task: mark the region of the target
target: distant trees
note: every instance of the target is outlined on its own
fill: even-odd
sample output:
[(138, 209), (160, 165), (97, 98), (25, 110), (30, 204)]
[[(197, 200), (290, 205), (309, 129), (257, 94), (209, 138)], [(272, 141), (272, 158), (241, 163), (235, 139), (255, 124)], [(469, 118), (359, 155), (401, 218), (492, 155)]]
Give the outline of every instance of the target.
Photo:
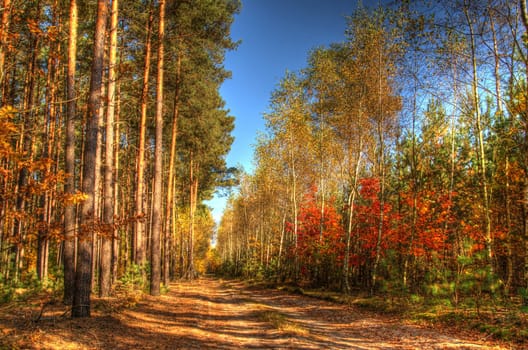
[[(229, 75), (222, 66), (225, 51), (237, 47), (230, 38), (230, 26), (240, 6), (238, 1), (196, 1), (192, 2), (136, 1), (99, 0), (95, 2), (69, 1), (69, 10), (63, 11), (58, 0), (35, 2), (3, 1), (1, 9), (0, 48), (2, 140), (0, 146), (0, 284), (6, 292), (37, 277), (44, 285), (64, 276), (64, 302), (73, 304), (72, 315), (78, 317), (90, 316), (90, 296), (93, 289), (107, 297), (121, 276), (136, 271), (154, 295), (159, 293), (162, 274), (164, 284), (192, 269), (203, 271), (204, 244), (213, 233), (212, 219), (202, 200), (210, 198), (216, 186), (229, 185), (232, 171), (226, 167), (224, 158), (232, 142), (233, 117), (228, 115), (218, 91), (220, 85)], [(194, 242), (189, 240), (189, 207), (193, 209)], [(189, 194), (189, 167), (193, 169), (193, 194)], [(162, 190), (169, 183), (172, 190)]]
[[(524, 147), (525, 132), (523, 110), (526, 88), (525, 31), (522, 20), (523, 9), (516, 2), (498, 0), (478, 3), (462, 1), (430, 7), (426, 2), (403, 3), (397, 7), (368, 11), (361, 7), (349, 18), (345, 42), (310, 52), (306, 69), (296, 73), (289, 72), (273, 94), (266, 135), (258, 141), (255, 152), (255, 174), (243, 177), (240, 192), (232, 198), (219, 230), (217, 249), (225, 270), (240, 275), (287, 279), (348, 290), (353, 286), (372, 291), (388, 290), (409, 291), (448, 297), (456, 303), (465, 296), (522, 292), (527, 284), (525, 182), (526, 173)], [(332, 258), (325, 242), (330, 242)]]

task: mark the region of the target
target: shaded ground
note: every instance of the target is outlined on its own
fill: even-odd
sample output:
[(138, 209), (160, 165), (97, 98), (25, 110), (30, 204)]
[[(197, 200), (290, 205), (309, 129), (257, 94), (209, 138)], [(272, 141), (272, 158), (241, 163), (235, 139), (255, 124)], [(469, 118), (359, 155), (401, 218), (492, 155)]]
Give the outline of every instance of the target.
[(450, 334), (433, 329), (404, 324), (397, 319), (367, 312), (351, 307), (274, 290), (255, 290), (244, 287), (242, 283), (212, 279), (202, 279), (192, 282), (179, 282), (172, 285), (169, 293), (160, 297), (146, 297), (133, 306), (121, 304), (116, 300), (102, 300), (96, 301), (92, 318), (86, 319), (70, 319), (62, 305), (46, 306), (38, 322), (34, 322), (42, 311), (42, 305), (36, 305), (32, 308), (19, 308), (12, 306), (0, 308), (0, 348), (45, 349), (234, 349), (238, 348), (255, 349), (475, 349), (511, 349), (515, 348), (483, 339), (483, 334)]

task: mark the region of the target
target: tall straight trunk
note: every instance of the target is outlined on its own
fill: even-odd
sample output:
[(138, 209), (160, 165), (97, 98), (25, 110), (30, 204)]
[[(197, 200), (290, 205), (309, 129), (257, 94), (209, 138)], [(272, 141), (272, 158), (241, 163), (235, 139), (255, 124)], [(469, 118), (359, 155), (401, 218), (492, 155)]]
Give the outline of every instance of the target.
[(136, 220), (133, 257), (136, 264), (141, 265), (145, 264), (146, 260), (145, 243), (145, 223), (146, 215), (144, 211), (144, 199), (145, 191), (144, 187), (145, 149), (147, 113), (147, 108), (150, 72), (151, 50), (151, 41), (153, 16), (152, 5), (150, 2), (149, 9), (149, 18), (146, 26), (147, 36), (145, 46), (145, 58), (142, 90), (141, 99), (141, 112), (139, 128), (139, 139), (137, 161), (137, 177), (136, 200)]
[(298, 230), (299, 226), (298, 217), (299, 208), (297, 194), (297, 176), (296, 165), (293, 148), (294, 136), (290, 134), (290, 147), (292, 147), (289, 151), (290, 162), (291, 172), (291, 189), (292, 191), (291, 196), (291, 200), (293, 220), (293, 233), (294, 248), (293, 271), (294, 279), (297, 280), (299, 276), (299, 272), (300, 268), (298, 265), (299, 260), (298, 253)]
[(359, 148), (354, 171), (354, 176), (352, 180), (351, 187), (351, 191), (348, 197), (347, 203), (348, 209), (348, 222), (345, 240), (345, 252), (343, 264), (342, 275), (342, 287), (345, 293), (349, 293), (350, 291), (349, 277), (350, 267), (350, 262), (349, 264), (350, 257), (351, 241), (353, 226), (353, 218), (355, 210), (355, 204), (357, 192), (357, 185), (358, 185), (361, 156), (362, 143), (360, 139)]
[(383, 223), (385, 219), (385, 194), (385, 185), (384, 154), (385, 150), (383, 145), (384, 141), (381, 131), (379, 131), (380, 147), (380, 157), (379, 164), (380, 168), (379, 179), (380, 186), (379, 195), (379, 199), (380, 207), (379, 211), (376, 246), (375, 247), (375, 257), (373, 266), (372, 271), (372, 279), (371, 294), (373, 294), (375, 290), (378, 273), (379, 265), (381, 258), (381, 248), (383, 236), (383, 230), (384, 228)]
[[(96, 161), (95, 166), (96, 171), (95, 174), (95, 194), (94, 211), (95, 215), (94, 217), (97, 222), (102, 222), (103, 198), (103, 177), (102, 170), (103, 148), (102, 146), (103, 140), (104, 118), (105, 114), (104, 102), (106, 99), (106, 88), (104, 84), (101, 87), (101, 102), (99, 110), (99, 122), (97, 136)], [(92, 286), (96, 284), (98, 281), (101, 251), (101, 241), (103, 233), (102, 230), (94, 230), (92, 242)], [(104, 79), (105, 70), (103, 70), (103, 81)]]
[(473, 22), (469, 14), (468, 6), (464, 5), (464, 10), (470, 34), (470, 43), (472, 70), (472, 87), (473, 101), (475, 112), (475, 116), (476, 136), (478, 144), (477, 148), (477, 152), (479, 160), (479, 170), (481, 181), (481, 187), (484, 209), (484, 240), (486, 256), (489, 271), (493, 274), (493, 263), (492, 259), (493, 255), (492, 248), (491, 223), (489, 191), (489, 186), (486, 172), (487, 166), (487, 161), (485, 153), (484, 138), (482, 127), (482, 115), (480, 107), (480, 98), (478, 88), (478, 75), (475, 36)]
[[(47, 64), (48, 68), (46, 86), (46, 110), (44, 123), (46, 132), (45, 135), (45, 145), (42, 156), (50, 161), (50, 165), (45, 172), (47, 174), (55, 170), (51, 164), (55, 160), (54, 153), (57, 148), (55, 144), (56, 139), (57, 105), (57, 88), (60, 52), (61, 48), (60, 41), (49, 38), (50, 53), (48, 53)], [(42, 281), (47, 279), (49, 262), (49, 234), (45, 227), (49, 225), (51, 218), (52, 211), (51, 204), (54, 200), (53, 195), (53, 191), (46, 191), (40, 195), (39, 204), (39, 222), (47, 224), (38, 230), (37, 263), (37, 276)], [(52, 23), (61, 31), (58, 13), (58, 1), (54, 0), (52, 7)]]
[[(126, 216), (122, 213), (119, 213), (120, 209), (119, 190), (119, 148), (120, 132), (119, 121), (121, 101), (120, 97), (121, 93), (121, 85), (119, 81), (117, 81), (116, 92), (116, 101), (115, 99), (116, 106), (115, 110), (114, 147), (114, 202), (113, 207), (114, 213), (120, 214), (121, 218)], [(115, 282), (118, 277), (118, 271), (120, 252), (119, 245), (121, 238), (118, 230), (114, 235), (112, 242), (113, 247), (112, 260), (112, 281)]]
[(72, 310), (72, 317), (90, 317), (90, 305), (92, 265), (92, 237), (95, 229), (94, 224), (95, 215), (94, 208), (97, 193), (95, 178), (96, 170), (96, 157), (100, 110), (102, 95), (101, 97), (104, 58), (104, 46), (105, 32), (108, 13), (107, 5), (105, 0), (97, 0), (97, 14), (94, 41), (94, 49), (91, 73), (88, 107), (88, 115), (83, 160), (83, 177), (82, 190), (86, 197), (82, 204), (81, 211), (81, 229), (79, 233), (78, 255), (75, 278), (75, 286)]
[(383, 236), (383, 228), (385, 205), (385, 144), (383, 123), (385, 122), (382, 100), (383, 87), (382, 89), (382, 67), (383, 51), (381, 48), (378, 52), (378, 103), (377, 105), (378, 109), (377, 132), (379, 152), (377, 156), (378, 176), (380, 189), (379, 192), (379, 199), (380, 207), (379, 211), (376, 246), (375, 247), (375, 256), (372, 269), (371, 284), (371, 295), (375, 291), (379, 265), (381, 258), (381, 248)]
[(185, 232), (182, 228), (180, 231), (179, 242), (179, 274), (180, 278), (184, 278), (185, 276), (185, 259), (184, 238)]
[(194, 250), (195, 222), (195, 214), (197, 203), (198, 182), (198, 178), (195, 169), (197, 168), (193, 153), (191, 150), (189, 165), (189, 227), (188, 240), (187, 263), (187, 268), (184, 277), (187, 279), (194, 279), (196, 275), (194, 264)]
[(319, 157), (319, 188), (321, 201), (320, 210), (319, 235), (319, 242), (321, 245), (323, 241), (325, 216), (326, 195), (325, 190), (325, 180), (326, 176), (325, 171), (325, 162), (324, 145), (323, 141), (324, 137), (325, 125), (324, 115), (321, 113), (320, 128), (318, 137)]
[[(278, 265), (277, 267), (280, 272), (281, 267), (282, 255), (284, 243), (284, 239), (286, 228), (286, 219), (287, 213), (285, 210), (283, 216), (281, 223), (281, 233), (279, 243), (278, 259), (277, 263)], [(231, 226), (232, 228), (232, 223)]]
[(108, 75), (107, 102), (106, 124), (105, 131), (105, 154), (104, 177), (104, 189), (103, 220), (105, 227), (105, 231), (102, 237), (101, 248), (99, 283), (99, 297), (105, 297), (109, 296), (111, 288), (112, 244), (115, 233), (114, 224), (114, 130), (115, 108), (116, 95), (115, 97), (117, 54), (117, 37), (118, 15), (118, 0), (112, 0), (110, 32), (109, 68)]
[[(495, 160), (499, 162), (503, 161), (506, 181), (504, 192), (505, 198), (505, 208), (507, 237), (505, 242), (507, 254), (506, 271), (506, 280), (504, 283), (504, 292), (507, 296), (513, 280), (513, 254), (512, 241), (511, 222), (510, 189), (509, 164), (510, 159), (509, 154), (506, 154), (503, 160)], [(493, 15), (490, 12), (489, 16), (490, 22), (490, 28), (492, 32), (494, 61), (494, 72), (497, 112), (499, 120), (504, 121), (505, 117), (504, 114), (502, 96), (500, 68), (500, 53), (498, 47), (498, 42)]]
[(7, 68), (5, 65), (6, 52), (8, 47), (8, 38), (10, 22), (11, 6), (11, 0), (3, 0), (2, 9), (1, 23), (0, 32), (0, 91), (2, 95), (1, 102), (2, 107), (6, 103), (4, 84)]
[[(77, 4), (77, 0), (70, 0), (69, 15), (69, 33), (68, 46), (67, 69), (67, 102), (65, 160), (65, 170), (68, 176), (65, 183), (65, 191), (69, 196), (73, 196), (75, 192), (75, 123), (77, 110), (76, 97), (75, 77), (76, 73), (77, 39), (78, 13)], [(64, 248), (63, 252), (64, 276), (64, 287), (63, 302), (70, 305), (73, 301), (73, 297), (75, 284), (75, 248), (76, 226), (76, 206), (73, 201), (69, 201), (65, 206), (64, 221)]]
[[(410, 162), (411, 184), (412, 197), (411, 220), (410, 237), (406, 256), (404, 257), (402, 279), (403, 288), (407, 288), (408, 284), (408, 278), (409, 266), (412, 262), (413, 257), (414, 243), (416, 235), (417, 217), (417, 207), (418, 185), (418, 177), (416, 169), (416, 128), (417, 106), (417, 86), (414, 84), (412, 119), (412, 133), (411, 158)], [(417, 63), (414, 60), (413, 63)]]
[(165, 0), (159, 0), (159, 21), (158, 44), (158, 57), (156, 99), (155, 139), (154, 172), (153, 201), (153, 211), (151, 241), (151, 267), (150, 294), (156, 296), (160, 294), (161, 272), (161, 233), (163, 229), (162, 214), (162, 196), (163, 174), (162, 162), (163, 158), (163, 108), (164, 66), (164, 47), (165, 25)]
[(173, 208), (174, 199), (173, 197), (175, 165), (177, 135), (178, 129), (179, 103), (180, 96), (179, 95), (179, 91), (181, 67), (181, 56), (178, 54), (176, 65), (176, 75), (174, 101), (172, 119), (171, 141), (169, 163), (167, 189), (165, 219), (164, 236), (164, 248), (163, 271), (163, 282), (166, 286), (169, 281), (170, 248), (170, 244), (172, 236), (171, 223), (171, 212)]
[[(30, 160), (33, 156), (32, 148), (33, 140), (33, 129), (31, 126), (35, 119), (34, 111), (36, 83), (35, 78), (37, 70), (37, 63), (38, 49), (40, 41), (38, 36), (33, 36), (32, 41), (32, 46), (34, 50), (30, 56), (24, 84), (24, 97), (22, 109), (24, 111), (22, 129), (19, 140), (19, 150), (27, 154)], [(26, 166), (22, 166), (18, 175), (17, 186), (16, 211), (22, 213), (26, 210), (27, 194), (26, 188), (29, 180), (29, 170)], [(19, 266), (22, 260), (23, 250), (24, 246), (21, 244), (12, 246), (14, 250), (13, 267), (14, 271), (12, 279), (18, 281)], [(18, 218), (14, 219), (12, 238), (14, 242), (22, 243), (24, 240), (24, 221)], [(37, 13), (36, 17), (40, 18), (40, 3), (37, 3)]]

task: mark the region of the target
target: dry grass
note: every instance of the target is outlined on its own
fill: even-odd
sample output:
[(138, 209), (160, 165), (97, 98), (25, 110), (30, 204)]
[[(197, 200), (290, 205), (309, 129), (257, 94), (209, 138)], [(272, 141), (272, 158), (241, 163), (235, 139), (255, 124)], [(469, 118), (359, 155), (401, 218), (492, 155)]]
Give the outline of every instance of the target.
[(264, 310), (259, 313), (259, 318), (263, 321), (270, 323), (273, 327), (283, 332), (301, 336), (306, 336), (309, 332), (299, 324), (287, 318), (287, 316), (275, 310), (270, 309), (268, 310)]

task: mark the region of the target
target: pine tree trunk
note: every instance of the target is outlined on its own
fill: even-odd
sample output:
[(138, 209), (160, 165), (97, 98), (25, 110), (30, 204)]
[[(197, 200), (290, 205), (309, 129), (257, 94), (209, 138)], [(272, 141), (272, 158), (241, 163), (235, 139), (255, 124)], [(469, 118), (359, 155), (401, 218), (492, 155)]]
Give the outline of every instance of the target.
[(162, 216), (162, 196), (163, 174), (162, 162), (163, 158), (163, 108), (164, 66), (164, 46), (165, 24), (165, 0), (159, 0), (159, 22), (158, 45), (158, 65), (156, 95), (155, 145), (154, 166), (153, 211), (152, 229), (151, 240), (151, 267), (150, 294), (156, 296), (160, 294), (161, 272), (161, 248), (160, 244), (163, 227)]
[[(121, 85), (118, 80), (116, 88), (116, 108), (115, 113), (114, 148), (114, 214), (118, 216), (125, 217), (125, 215), (118, 212), (121, 210), (120, 203), (125, 201), (119, 201), (119, 189), (120, 191), (119, 182), (119, 155), (120, 125), (119, 121), (121, 101), (120, 94), (121, 96)], [(120, 254), (120, 243), (121, 239), (127, 240), (127, 238), (120, 237), (120, 231), (116, 231), (112, 241), (113, 246), (112, 263), (112, 281), (115, 282), (118, 277), (118, 273)]]
[[(33, 140), (33, 129), (31, 126), (35, 117), (34, 112), (35, 90), (35, 78), (37, 70), (37, 64), (38, 48), (40, 44), (39, 36), (32, 36), (32, 45), (35, 49), (30, 56), (24, 84), (23, 119), (23, 127), (18, 142), (21, 148), (19, 150), (26, 154), (30, 161), (33, 156), (32, 148)], [(19, 243), (13, 246), (14, 253), (13, 272), (12, 280), (17, 282), (19, 275), (19, 267), (22, 261), (24, 234), (24, 222), (19, 218), (14, 219), (12, 238), (14, 242)], [(19, 171), (17, 185), (16, 211), (20, 213), (24, 213), (26, 209), (28, 197), (27, 186), (30, 174), (27, 166), (22, 166)], [(37, 6), (37, 12), (36, 17), (40, 18), (40, 6)]]
[(5, 83), (4, 85), (7, 69), (5, 62), (7, 48), (9, 28), (10, 24), (11, 4), (11, 0), (3, 0), (2, 8), (2, 12), (0, 32), (0, 88), (2, 96), (1, 99), (1, 106), (5, 105), (6, 99), (6, 94)]
[(171, 141), (170, 152), (167, 187), (166, 208), (165, 216), (164, 243), (163, 282), (166, 286), (169, 281), (170, 249), (170, 244), (172, 236), (171, 217), (171, 213), (174, 201), (173, 194), (176, 152), (176, 147), (178, 128), (179, 104), (179, 91), (181, 67), (181, 56), (178, 54), (176, 65), (176, 75), (175, 88), (174, 103), (172, 117)]
[[(77, 39), (78, 12), (77, 5), (77, 0), (70, 0), (69, 17), (69, 29), (67, 73), (67, 99), (66, 134), (65, 157), (65, 170), (68, 176), (65, 183), (65, 191), (69, 196), (73, 196), (75, 192), (75, 124), (77, 108), (76, 99), (75, 77), (76, 73)], [(71, 199), (65, 206), (64, 221), (64, 249), (63, 253), (64, 275), (64, 287), (63, 302), (70, 305), (73, 301), (73, 297), (75, 284), (75, 247), (76, 225), (76, 206)]]
[[(47, 59), (47, 65), (48, 69), (46, 83), (46, 111), (44, 119), (45, 136), (45, 144), (42, 155), (43, 158), (49, 161), (49, 164), (44, 172), (43, 177), (47, 176), (52, 172), (56, 173), (56, 169), (53, 165), (57, 148), (55, 144), (57, 131), (57, 88), (58, 82), (59, 60), (61, 52), (61, 42), (53, 38), (49, 38), (48, 43), (50, 50)], [(48, 190), (39, 195), (39, 219), (41, 226), (38, 230), (37, 269), (37, 276), (41, 281), (45, 281), (48, 277), (49, 257), (49, 229), (51, 220), (52, 208), (52, 204), (54, 201), (54, 191)], [(61, 30), (58, 13), (58, 1), (54, 0), (51, 10), (52, 14), (52, 25)]]
[(77, 265), (76, 270), (74, 295), (72, 309), (72, 317), (90, 317), (90, 304), (92, 268), (92, 242), (94, 230), (94, 224), (95, 214), (94, 209), (97, 192), (95, 178), (96, 170), (96, 157), (101, 99), (104, 53), (104, 43), (108, 9), (105, 0), (97, 0), (97, 14), (94, 41), (94, 55), (92, 64), (88, 108), (88, 115), (83, 164), (83, 177), (82, 190), (88, 197), (82, 202)]
[(151, 42), (153, 15), (152, 6), (150, 3), (149, 8), (149, 17), (146, 30), (147, 36), (145, 46), (145, 61), (143, 79), (143, 84), (141, 98), (141, 114), (139, 128), (139, 140), (137, 160), (137, 178), (136, 201), (136, 222), (133, 252), (134, 262), (139, 265), (144, 265), (146, 261), (145, 242), (145, 226), (146, 214), (144, 208), (144, 198), (145, 192), (144, 188), (145, 148), (147, 113), (148, 92), (149, 86), (151, 51)]
[(195, 214), (197, 203), (198, 180), (195, 168), (196, 168), (194, 158), (191, 150), (189, 165), (189, 171), (190, 169), (189, 178), (189, 232), (188, 239), (187, 264), (187, 268), (185, 273), (184, 278), (192, 280), (196, 277), (196, 272), (194, 266), (194, 254), (195, 218)]
[(116, 99), (115, 92), (116, 81), (117, 49), (118, 4), (118, 0), (112, 0), (110, 35), (109, 66), (108, 77), (107, 102), (107, 106), (105, 136), (105, 155), (104, 178), (104, 204), (103, 211), (104, 215), (103, 219), (105, 231), (102, 237), (99, 282), (100, 286), (99, 291), (99, 297), (106, 297), (110, 295), (111, 285), (112, 247), (113, 239), (115, 234), (114, 223), (114, 133), (115, 103)]

